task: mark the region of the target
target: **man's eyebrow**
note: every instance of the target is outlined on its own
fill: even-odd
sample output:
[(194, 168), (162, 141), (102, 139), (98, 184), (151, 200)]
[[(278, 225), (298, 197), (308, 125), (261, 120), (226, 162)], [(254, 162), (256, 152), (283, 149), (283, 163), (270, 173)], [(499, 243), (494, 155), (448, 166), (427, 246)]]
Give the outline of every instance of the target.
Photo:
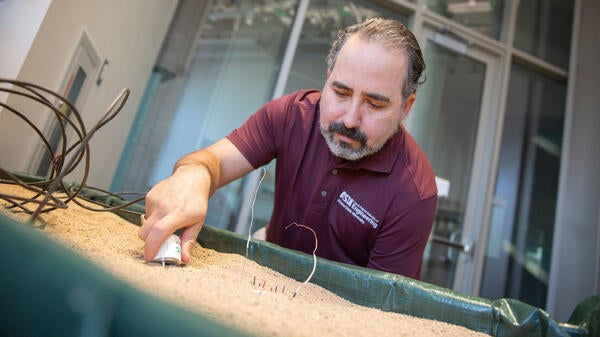
[(374, 100), (382, 102), (389, 103), (391, 100), (386, 96), (380, 94), (374, 93), (365, 93), (364, 95)]
[(346, 85), (338, 81), (333, 81), (332, 84), (332, 86), (334, 86), (340, 89), (345, 90), (352, 91), (352, 89)]
[[(364, 93), (363, 95), (374, 100), (386, 103), (388, 103), (391, 101), (388, 97), (381, 94), (375, 93)], [(352, 91), (352, 89), (346, 85), (338, 81), (333, 81), (331, 86), (334, 86), (338, 88), (343, 90)]]

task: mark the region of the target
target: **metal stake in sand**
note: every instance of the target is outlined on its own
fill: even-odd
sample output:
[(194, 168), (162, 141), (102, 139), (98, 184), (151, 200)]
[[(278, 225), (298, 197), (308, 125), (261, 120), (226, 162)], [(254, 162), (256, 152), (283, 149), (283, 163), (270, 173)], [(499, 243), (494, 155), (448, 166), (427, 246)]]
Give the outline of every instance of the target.
[(313, 253), (313, 268), (310, 274), (306, 280), (295, 290), (292, 296), (293, 297), (297, 296), (296, 295), (299, 291), (301, 286), (306, 284), (309, 282), (313, 275), (316, 269), (317, 259), (316, 255), (316, 251), (318, 246), (318, 241), (316, 233), (313, 229), (305, 225), (296, 223), (297, 222), (293, 222), (288, 225), (284, 228), (287, 229), (293, 225), (300, 227), (305, 228), (309, 230), (313, 233), (315, 240), (315, 245), (312, 255)]

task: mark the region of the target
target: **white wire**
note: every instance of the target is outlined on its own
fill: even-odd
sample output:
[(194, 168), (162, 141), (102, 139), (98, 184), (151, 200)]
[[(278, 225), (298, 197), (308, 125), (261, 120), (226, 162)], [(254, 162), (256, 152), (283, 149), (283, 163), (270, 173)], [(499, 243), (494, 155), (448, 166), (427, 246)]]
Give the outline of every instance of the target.
[(252, 202), (251, 207), (251, 219), (248, 231), (248, 236), (246, 246), (246, 258), (248, 258), (249, 252), (249, 245), (251, 240), (252, 232), (252, 228), (254, 220), (254, 208), (257, 197), (258, 192), (261, 185), (266, 175), (267, 170), (264, 167), (262, 176), (257, 185)]

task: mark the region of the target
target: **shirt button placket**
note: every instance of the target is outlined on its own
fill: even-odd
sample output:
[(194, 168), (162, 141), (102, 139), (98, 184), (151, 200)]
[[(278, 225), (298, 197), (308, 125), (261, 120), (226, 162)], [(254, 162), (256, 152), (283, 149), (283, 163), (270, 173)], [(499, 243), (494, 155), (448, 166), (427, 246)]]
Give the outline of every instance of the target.
[[(338, 174), (338, 170), (335, 168), (334, 168), (330, 170), (330, 173), (335, 176)], [(322, 190), (321, 192), (321, 196), (324, 198), (327, 197), (327, 192), (326, 190)]]

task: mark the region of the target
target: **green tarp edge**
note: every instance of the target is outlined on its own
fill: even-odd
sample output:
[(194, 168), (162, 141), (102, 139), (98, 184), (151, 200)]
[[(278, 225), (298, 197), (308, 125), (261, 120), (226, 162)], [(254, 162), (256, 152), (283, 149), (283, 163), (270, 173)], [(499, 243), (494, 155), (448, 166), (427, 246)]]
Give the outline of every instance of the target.
[(567, 323), (573, 326), (581, 326), (584, 330), (588, 331), (588, 336), (600, 336), (600, 295), (591, 297), (579, 303), (575, 309), (572, 313)]
[(3, 258), (2, 275), (0, 279), (1, 298), (0, 305), (0, 336), (7, 336), (164, 336), (246, 336), (244, 334), (213, 320), (139, 290), (112, 275), (70, 249), (54, 241), (38, 230), (0, 214), (0, 254)]

